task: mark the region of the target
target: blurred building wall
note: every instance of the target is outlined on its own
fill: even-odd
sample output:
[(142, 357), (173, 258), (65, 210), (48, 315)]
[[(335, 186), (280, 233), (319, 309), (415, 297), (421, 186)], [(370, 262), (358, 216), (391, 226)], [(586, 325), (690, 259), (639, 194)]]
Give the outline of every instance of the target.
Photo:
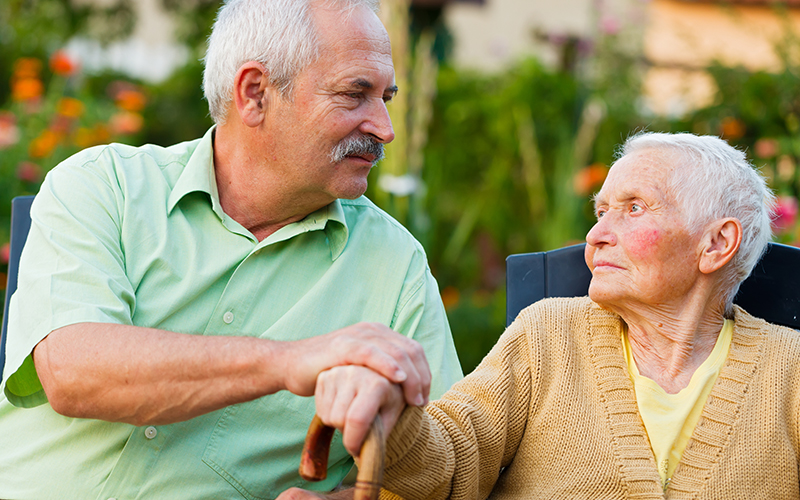
[(715, 62), (731, 66), (743, 66), (751, 70), (779, 71), (782, 63), (776, 52), (784, 39), (788, 28), (800, 34), (800, 0), (787, 0), (781, 8), (769, 0), (694, 1), (680, 0), (563, 0), (556, 2), (545, 0), (487, 0), (482, 4), (451, 3), (446, 7), (445, 20), (454, 38), (454, 63), (460, 67), (491, 71), (501, 70), (522, 57), (534, 56), (551, 65), (558, 64), (558, 46), (552, 42), (560, 36), (572, 36), (589, 40), (599, 35), (626, 31), (633, 34), (646, 64), (643, 103), (651, 112), (675, 116), (710, 103), (716, 90), (704, 68)]
[[(112, 69), (146, 81), (157, 83), (169, 77), (175, 68), (184, 64), (189, 56), (189, 50), (176, 42), (174, 35), (174, 22), (164, 10), (160, 0), (135, 0), (132, 4), (135, 12), (136, 20), (133, 31), (130, 36), (123, 40), (115, 41), (105, 45), (87, 37), (77, 37), (68, 43), (66, 50), (80, 60), (82, 65), (89, 71), (99, 71), (105, 69)], [(92, 3), (105, 7), (114, 0), (84, 0), (85, 3)]]
[(642, 1), (637, 0), (487, 0), (483, 4), (450, 2), (445, 9), (445, 21), (454, 38), (454, 63), (461, 67), (492, 71), (501, 70), (521, 58), (535, 56), (549, 64), (559, 64), (558, 41), (567, 37), (589, 40), (594, 38), (599, 31), (606, 30), (614, 31), (620, 29), (627, 23), (640, 21), (635, 13)]
[(644, 82), (646, 100), (649, 107), (659, 114), (679, 115), (688, 110), (710, 104), (713, 100), (716, 88), (704, 68), (714, 63), (732, 67), (742, 66), (752, 71), (761, 70), (775, 72), (782, 70), (782, 62), (777, 52), (785, 47), (786, 37), (792, 33), (800, 35), (800, 9), (793, 7), (778, 8), (767, 3), (753, 1), (736, 4), (701, 3), (676, 0), (654, 0), (650, 3), (647, 28), (644, 33), (643, 48), (646, 61), (652, 65), (646, 74)]

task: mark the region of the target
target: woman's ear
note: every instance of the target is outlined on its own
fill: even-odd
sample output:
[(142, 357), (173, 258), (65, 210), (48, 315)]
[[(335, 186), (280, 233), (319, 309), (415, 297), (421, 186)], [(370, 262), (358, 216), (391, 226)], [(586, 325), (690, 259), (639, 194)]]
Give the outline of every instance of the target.
[(234, 105), (243, 123), (249, 127), (258, 127), (264, 119), (268, 107), (269, 91), (269, 79), (265, 67), (256, 61), (249, 61), (242, 65), (235, 76), (233, 95)]
[(731, 260), (738, 250), (741, 243), (742, 235), (742, 227), (740, 221), (735, 218), (724, 218), (716, 221), (709, 225), (702, 239), (700, 261), (700, 271), (705, 274), (709, 274), (714, 272), (726, 265)]

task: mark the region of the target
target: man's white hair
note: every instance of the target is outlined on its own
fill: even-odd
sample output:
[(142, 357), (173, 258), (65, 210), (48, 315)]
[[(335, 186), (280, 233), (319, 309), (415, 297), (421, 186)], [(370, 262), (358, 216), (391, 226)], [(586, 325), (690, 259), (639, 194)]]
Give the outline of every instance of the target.
[(225, 121), (232, 96), (235, 76), (241, 66), (248, 61), (256, 61), (262, 64), (269, 75), (270, 83), (278, 89), (284, 98), (291, 94), (293, 82), (297, 74), (319, 57), (319, 40), (311, 11), (316, 6), (338, 9), (345, 15), (360, 4), (378, 13), (378, 0), (227, 0), (220, 9), (208, 41), (203, 79), (203, 87), (212, 119), (219, 124)]
[(620, 149), (619, 157), (649, 149), (654, 149), (666, 154), (672, 168), (666, 187), (675, 198), (684, 215), (688, 231), (695, 233), (700, 231), (708, 224), (721, 218), (732, 217), (738, 219), (742, 226), (742, 240), (739, 250), (724, 270), (723, 297), (727, 314), (731, 313), (733, 299), (741, 284), (749, 275), (761, 257), (772, 237), (771, 223), (775, 208), (775, 197), (760, 172), (746, 159), (746, 155), (718, 137), (710, 136), (699, 136), (687, 133), (674, 134), (643, 132), (630, 137)]

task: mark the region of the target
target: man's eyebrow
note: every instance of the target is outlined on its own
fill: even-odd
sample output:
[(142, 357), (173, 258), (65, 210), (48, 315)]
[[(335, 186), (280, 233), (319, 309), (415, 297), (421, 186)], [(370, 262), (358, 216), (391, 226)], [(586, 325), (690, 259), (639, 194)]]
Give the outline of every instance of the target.
[[(359, 78), (351, 82), (350, 85), (351, 88), (360, 89), (371, 89), (375, 86), (369, 81), (364, 79)], [(386, 89), (388, 93), (393, 94), (391, 95), (396, 95), (398, 91), (398, 87), (396, 85), (392, 85)]]
[(369, 89), (373, 88), (373, 84), (369, 81), (364, 79), (359, 78), (354, 80), (350, 83), (350, 87), (352, 88), (365, 89)]

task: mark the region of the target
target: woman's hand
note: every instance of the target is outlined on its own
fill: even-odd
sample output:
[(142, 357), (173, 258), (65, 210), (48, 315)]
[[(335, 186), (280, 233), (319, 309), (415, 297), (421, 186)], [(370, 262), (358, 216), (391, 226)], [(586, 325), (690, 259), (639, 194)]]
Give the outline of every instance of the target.
[(326, 425), (342, 430), (343, 436), (343, 443), (348, 452), (355, 457), (359, 455), (362, 444), (376, 415), (380, 414), (387, 437), (406, 405), (401, 387), (368, 368), (354, 365), (334, 367), (318, 375), (315, 393), (316, 413)]

